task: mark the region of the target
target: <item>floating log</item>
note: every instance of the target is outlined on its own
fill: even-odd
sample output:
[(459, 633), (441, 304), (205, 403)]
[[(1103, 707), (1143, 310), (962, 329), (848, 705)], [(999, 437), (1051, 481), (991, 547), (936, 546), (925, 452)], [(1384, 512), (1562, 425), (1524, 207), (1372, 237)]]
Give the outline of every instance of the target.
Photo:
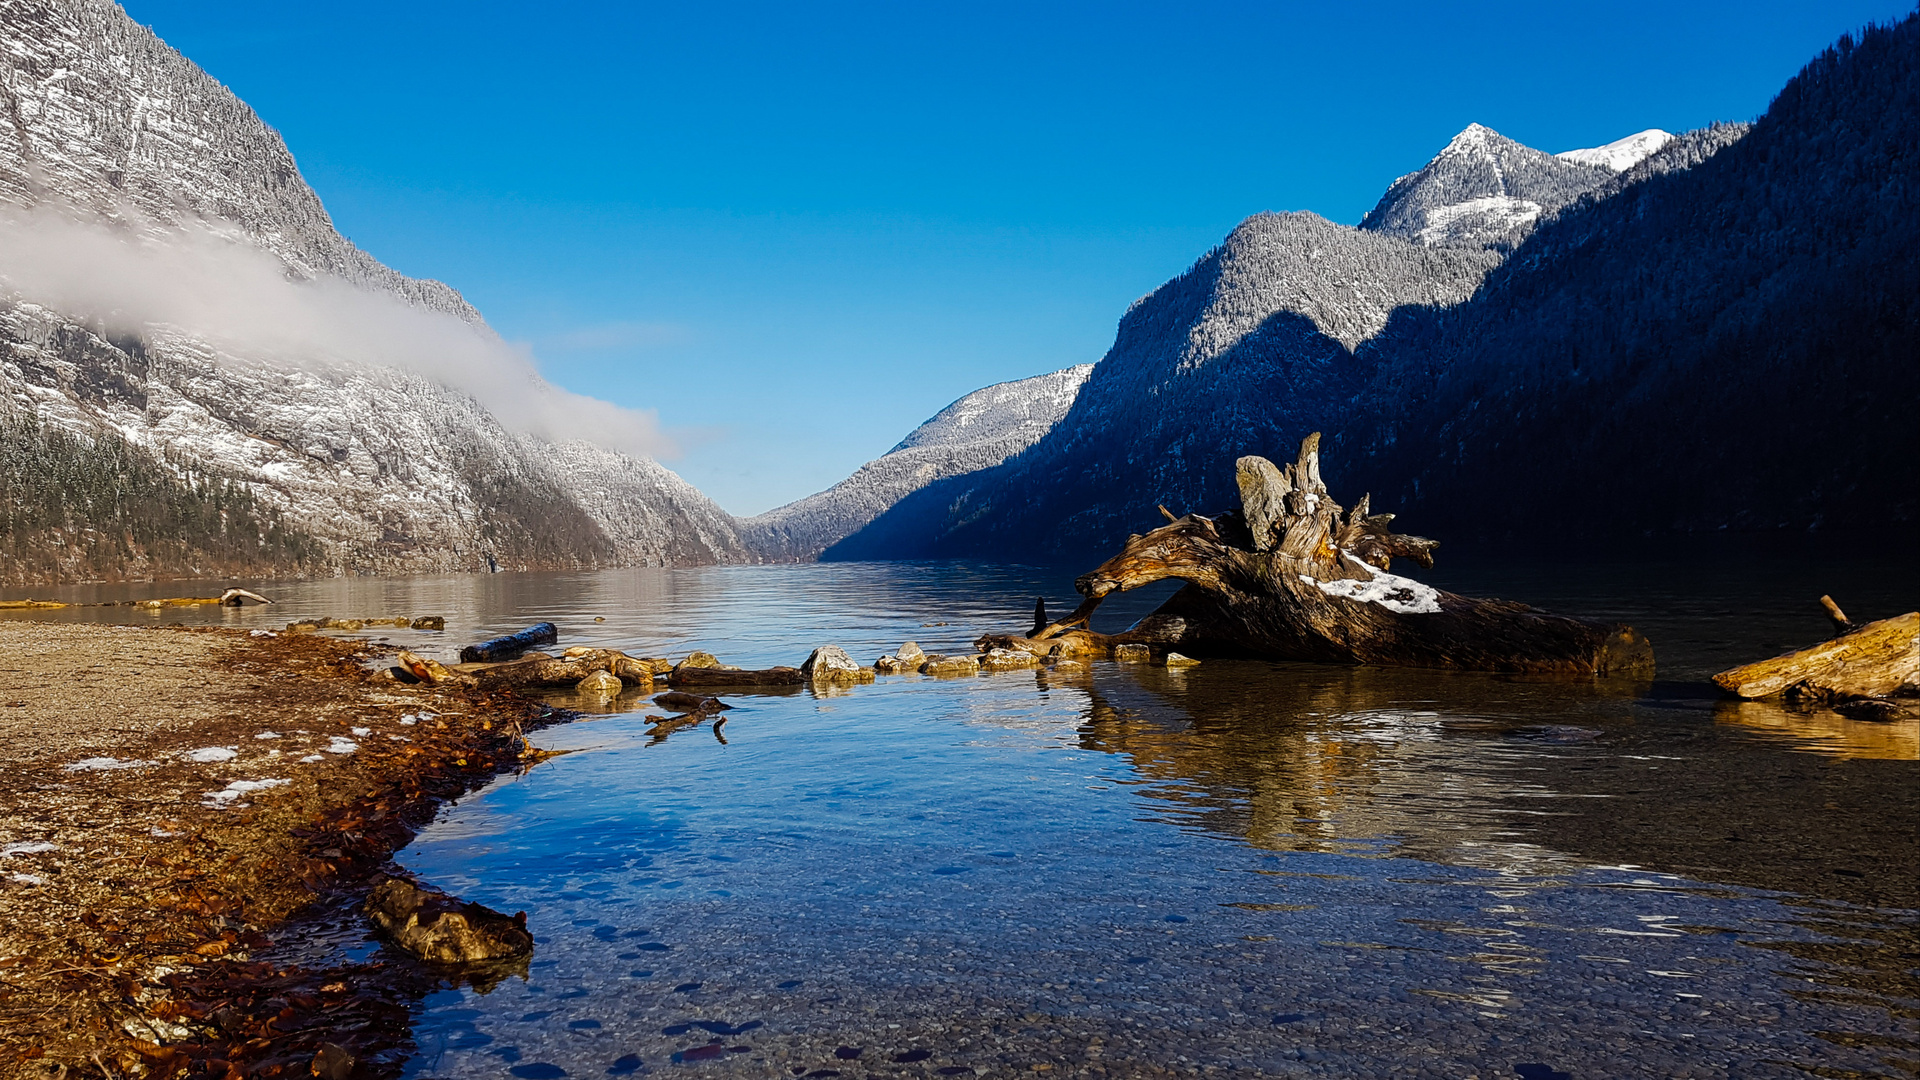
[[(1022, 637), (983, 638), (981, 644), (1045, 654), (1110, 653), (1116, 645), (1145, 644), (1156, 656), (1175, 649), (1188, 656), (1248, 656), (1273, 659), (1515, 672), (1590, 675), (1652, 670), (1654, 656), (1647, 640), (1628, 625), (1548, 614), (1521, 603), (1459, 596), (1389, 572), (1393, 558), (1405, 558), (1430, 569), (1437, 541), (1394, 533), (1387, 527), (1394, 515), (1371, 513), (1367, 496), (1347, 512), (1330, 497), (1320, 475), (1318, 433), (1306, 437), (1293, 464), (1283, 469), (1262, 457), (1242, 457), (1237, 464), (1242, 509), (1210, 517), (1188, 513), (1151, 532), (1130, 537), (1120, 553), (1074, 583), (1086, 600), (1069, 616)], [(1126, 632), (1110, 636), (1085, 629), (1087, 620), (1106, 596), (1164, 579), (1184, 579), (1188, 585)]]
[(1920, 611), (1870, 623), (1814, 646), (1724, 671), (1711, 677), (1716, 685), (1741, 698), (1763, 698), (1791, 690), (1798, 697), (1826, 700), (1853, 698), (1884, 698), (1920, 683)]
[(557, 628), (552, 622), (543, 622), (514, 633), (464, 647), (460, 653), (460, 661), (470, 663), (500, 662), (513, 659), (530, 649), (557, 641)]
[(807, 679), (800, 669), (782, 666), (756, 670), (734, 670), (718, 668), (676, 668), (667, 678), (668, 685), (677, 688), (709, 688), (802, 685)]

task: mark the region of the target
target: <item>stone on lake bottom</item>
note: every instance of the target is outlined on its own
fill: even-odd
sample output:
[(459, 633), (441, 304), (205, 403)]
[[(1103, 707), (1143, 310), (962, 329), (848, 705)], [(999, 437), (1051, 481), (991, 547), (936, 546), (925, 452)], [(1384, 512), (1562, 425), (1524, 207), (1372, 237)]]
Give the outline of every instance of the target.
[(1123, 644), (1115, 647), (1113, 651), (1113, 657), (1117, 662), (1126, 663), (1151, 663), (1151, 650), (1145, 644)]

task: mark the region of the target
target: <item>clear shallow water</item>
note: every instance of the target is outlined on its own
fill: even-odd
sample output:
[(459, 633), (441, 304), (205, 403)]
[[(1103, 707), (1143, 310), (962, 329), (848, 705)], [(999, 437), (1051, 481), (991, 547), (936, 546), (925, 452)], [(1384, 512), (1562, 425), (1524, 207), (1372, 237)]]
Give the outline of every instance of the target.
[[(1653, 638), (1663, 666), (1655, 682), (1575, 682), (1216, 661), (1184, 673), (1105, 664), (1074, 680), (1029, 672), (946, 680), (900, 677), (830, 695), (733, 696), (727, 724), (649, 737), (643, 712), (617, 712), (543, 733), (545, 745), (579, 750), (450, 807), (400, 858), (427, 879), (504, 911), (526, 910), (540, 942), (528, 979), (440, 994), (423, 1003), (411, 1075), (937, 1075), (1229, 1073), (1478, 1077), (1914, 1075), (1919, 950), (1915, 730), (1715, 700), (1705, 674), (1825, 635), (1811, 598), (1829, 590), (1860, 620), (1920, 607), (1916, 575), (1896, 567), (1702, 559), (1617, 567), (1473, 566), (1428, 580), (1566, 611), (1629, 617)], [(446, 614), (448, 635), (392, 631), (391, 640), (438, 651), (547, 617), (562, 625), (562, 645), (607, 643), (654, 655), (705, 647), (743, 666), (798, 662), (813, 645), (835, 641), (866, 660), (912, 637), (930, 650), (957, 649), (983, 629), (1022, 629), (1036, 592), (1066, 604), (1072, 570), (860, 565), (305, 583), (262, 588), (283, 601), (268, 609), (170, 611), (159, 619), (272, 626), (300, 615)], [(1151, 595), (1108, 605), (1113, 626), (1153, 606)], [(73, 609), (55, 616), (152, 619), (126, 609)]]

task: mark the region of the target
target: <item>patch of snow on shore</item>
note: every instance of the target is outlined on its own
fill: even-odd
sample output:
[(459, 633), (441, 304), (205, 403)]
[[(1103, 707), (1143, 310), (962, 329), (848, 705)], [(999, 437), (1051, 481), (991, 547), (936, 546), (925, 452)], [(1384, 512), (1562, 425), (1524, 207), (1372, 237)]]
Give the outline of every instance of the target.
[(10, 857), (20, 855), (40, 854), (53, 851), (58, 849), (58, 845), (50, 842), (39, 841), (37, 842), (18, 842), (0, 846), (0, 857)]
[(121, 760), (110, 757), (91, 757), (64, 766), (63, 770), (68, 772), (89, 771), (103, 771), (147, 767), (156, 763), (144, 760)]
[(230, 782), (225, 789), (204, 793), (206, 805), (218, 808), (225, 808), (238, 805), (236, 801), (243, 795), (290, 784), (290, 779), (265, 779), (257, 781), (239, 780)]
[(359, 744), (353, 740), (338, 736), (334, 736), (326, 748), (327, 753), (338, 754), (351, 754), (359, 749)]
[(213, 746), (192, 750), (183, 755), (185, 760), (196, 763), (213, 763), (229, 761), (237, 756), (237, 748)]

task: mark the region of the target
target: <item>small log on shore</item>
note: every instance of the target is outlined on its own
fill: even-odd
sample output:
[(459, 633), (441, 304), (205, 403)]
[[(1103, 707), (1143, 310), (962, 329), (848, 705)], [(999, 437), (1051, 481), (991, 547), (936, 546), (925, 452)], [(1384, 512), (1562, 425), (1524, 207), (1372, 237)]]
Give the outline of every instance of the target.
[(543, 622), (514, 633), (464, 647), (460, 653), (461, 661), (467, 663), (500, 662), (510, 660), (531, 649), (541, 645), (551, 644), (557, 641), (557, 628), (552, 622)]
[(807, 680), (799, 668), (781, 666), (758, 670), (734, 670), (718, 668), (683, 667), (675, 669), (667, 678), (668, 685), (677, 688), (704, 688), (802, 685)]
[[(1741, 698), (1762, 698), (1789, 691), (1799, 697), (1821, 700), (1889, 697), (1905, 688), (1920, 689), (1920, 611), (1869, 623), (1818, 645), (1724, 671), (1711, 677), (1716, 685)], [(1832, 608), (1836, 625), (1849, 625), (1836, 606)]]
[[(1161, 511), (1170, 524), (1130, 539), (1118, 555), (1074, 583), (1085, 600), (1072, 614), (1025, 635), (983, 638), (981, 644), (1045, 655), (1057, 643), (1061, 655), (1110, 653), (1118, 645), (1145, 644), (1158, 656), (1175, 649), (1188, 656), (1249, 656), (1273, 659), (1577, 675), (1652, 671), (1652, 646), (1629, 625), (1547, 614), (1522, 603), (1459, 596), (1388, 572), (1394, 557), (1431, 568), (1436, 541), (1391, 532), (1392, 514), (1373, 514), (1364, 495), (1349, 512), (1332, 499), (1320, 477), (1318, 433), (1304, 439), (1295, 462), (1284, 469), (1253, 455), (1236, 463), (1242, 508), (1210, 517)], [(1189, 583), (1157, 610), (1120, 635), (1098, 634), (1085, 627), (1105, 596), (1171, 577)]]

